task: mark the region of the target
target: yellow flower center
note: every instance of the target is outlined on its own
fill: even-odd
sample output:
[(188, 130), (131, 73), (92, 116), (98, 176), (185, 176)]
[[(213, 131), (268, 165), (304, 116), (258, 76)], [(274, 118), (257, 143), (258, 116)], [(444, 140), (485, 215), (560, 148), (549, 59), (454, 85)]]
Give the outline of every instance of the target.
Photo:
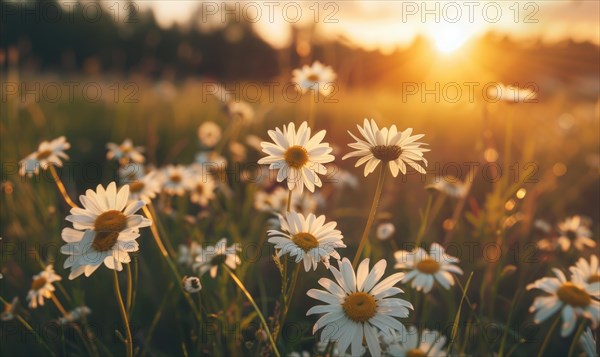
[(40, 152), (37, 154), (37, 158), (38, 160), (42, 160), (48, 158), (52, 153), (52, 151), (50, 150), (47, 150)]
[(440, 269), (440, 264), (436, 261), (432, 259), (428, 258), (424, 259), (417, 263), (416, 268), (421, 272), (427, 274), (433, 274), (437, 273)]
[(174, 174), (170, 176), (170, 181), (174, 183), (178, 183), (181, 182), (182, 178), (181, 175), (177, 174)]
[(402, 152), (401, 146), (394, 145), (388, 146), (390, 145), (378, 145), (370, 148), (370, 150), (374, 157), (382, 161), (386, 162), (395, 160), (399, 158)]
[(134, 182), (130, 184), (129, 183), (130, 192), (132, 193), (136, 193), (140, 192), (144, 189), (145, 185), (143, 182), (141, 182), (137, 181), (139, 182)]
[(307, 150), (301, 146), (290, 146), (286, 151), (284, 155), (284, 159), (289, 166), (297, 169), (303, 167), (307, 163), (309, 158)]
[(420, 349), (415, 348), (408, 351), (407, 350), (406, 357), (426, 357), (426, 353), (420, 350)]
[(591, 275), (587, 280), (588, 283), (590, 284), (600, 282), (600, 274), (593, 274), (595, 275)]
[(311, 74), (307, 77), (308, 82), (309, 81), (314, 82), (318, 82), (319, 80), (319, 76), (317, 74), (313, 73)]
[(587, 292), (570, 282), (566, 282), (558, 289), (556, 293), (559, 299), (565, 303), (571, 306), (576, 307), (586, 307), (591, 303), (591, 299)]
[(32, 281), (31, 288), (31, 290), (37, 291), (41, 289), (46, 284), (47, 280), (43, 277), (38, 277)]
[(101, 252), (108, 251), (114, 246), (118, 239), (119, 233), (127, 227), (127, 217), (122, 212), (115, 210), (111, 210), (103, 213), (97, 217), (94, 223), (94, 229), (96, 232), (92, 245), (95, 250)]
[(359, 323), (364, 323), (376, 315), (377, 304), (373, 296), (364, 292), (355, 292), (346, 297), (342, 305), (344, 311), (347, 317), (353, 321)]
[(309, 233), (304, 232), (300, 232), (292, 236), (291, 241), (306, 252), (310, 251), (310, 250), (319, 246), (318, 240), (311, 234)]
[(196, 187), (196, 192), (201, 195), (202, 194), (204, 193), (204, 185), (202, 184), (198, 184)]

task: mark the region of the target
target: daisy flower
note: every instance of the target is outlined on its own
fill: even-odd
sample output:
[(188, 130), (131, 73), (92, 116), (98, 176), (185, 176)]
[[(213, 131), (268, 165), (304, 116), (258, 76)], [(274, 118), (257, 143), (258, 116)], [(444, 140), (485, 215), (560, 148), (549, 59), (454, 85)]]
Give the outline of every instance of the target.
[(329, 154), (332, 150), (328, 143), (321, 143), (326, 133), (325, 129), (311, 137), (311, 129), (307, 127), (307, 122), (303, 122), (296, 132), (294, 122), (283, 127), (283, 131), (278, 128), (267, 131), (274, 143), (265, 142), (261, 143), (263, 150), (268, 156), (260, 159), (258, 164), (268, 164), (270, 169), (278, 170), (277, 181), (281, 182), (286, 179), (289, 191), (296, 189), (302, 194), (303, 188), (305, 185), (310, 192), (314, 192), (315, 186), (321, 187), (322, 183), (317, 174), (324, 174), (328, 171), (323, 164), (334, 161), (334, 156)]
[(192, 267), (195, 261), (196, 257), (202, 253), (202, 246), (195, 241), (192, 241), (189, 246), (182, 244), (179, 245), (178, 260), (179, 264), (187, 266)]
[(53, 285), (54, 282), (62, 280), (60, 276), (56, 274), (53, 268), (53, 265), (50, 264), (41, 272), (33, 277), (32, 284), (25, 300), (29, 301), (29, 307), (34, 309), (40, 306), (44, 306), (44, 298), (51, 298), (55, 288)]
[(281, 231), (273, 229), (268, 231), (269, 242), (273, 244), (278, 251), (277, 256), (280, 257), (288, 252), (291, 257), (295, 257), (296, 264), (303, 260), (305, 272), (307, 272), (311, 269), (316, 270), (318, 262), (322, 261), (329, 268), (329, 256), (339, 260), (340, 256), (335, 249), (338, 248), (345, 248), (346, 246), (343, 242), (343, 237), (340, 231), (335, 229), (337, 222), (331, 222), (325, 223), (325, 215), (317, 217), (312, 213), (305, 216), (294, 211), (286, 213), (285, 217), (279, 216)]
[(333, 81), (336, 79), (336, 75), (330, 66), (325, 66), (318, 61), (315, 61), (311, 66), (305, 65), (302, 68), (293, 70), (292, 73), (293, 77), (292, 82), (296, 83), (303, 94), (310, 90), (320, 93), (324, 96), (328, 96), (334, 89)]
[(597, 345), (590, 327), (588, 327), (582, 335), (579, 341), (581, 347), (587, 357), (597, 357), (598, 355), (597, 349)]
[(146, 167), (142, 164), (130, 162), (128, 164), (120, 166), (118, 170), (119, 181), (123, 184), (125, 184), (136, 181), (140, 179), (145, 176), (146, 172)]
[(462, 198), (466, 196), (468, 189), (468, 185), (457, 178), (452, 176), (447, 177), (443, 176), (441, 177), (437, 177), (434, 182), (424, 187), (428, 189), (433, 189), (443, 193), (451, 197), (458, 198)]
[(349, 130), (348, 132), (356, 142), (347, 145), (356, 150), (347, 154), (342, 158), (343, 160), (353, 157), (361, 157), (356, 163), (355, 168), (365, 163), (364, 173), (364, 177), (373, 172), (380, 162), (388, 165), (393, 176), (396, 178), (399, 172), (406, 174), (406, 163), (420, 173), (425, 174), (425, 169), (418, 163), (421, 162), (427, 167), (427, 161), (422, 154), (431, 150), (420, 147), (427, 144), (416, 141), (425, 136), (422, 134), (411, 136), (413, 129), (409, 128), (404, 131), (398, 131), (394, 124), (389, 128), (379, 129), (377, 125), (373, 119), (369, 120), (365, 119), (362, 127), (357, 125), (358, 130), (365, 140), (360, 139), (353, 135)]
[(426, 294), (431, 290), (435, 280), (447, 290), (454, 285), (455, 281), (452, 273), (463, 274), (462, 269), (454, 264), (459, 263), (459, 259), (451, 256), (447, 254), (442, 246), (434, 242), (430, 248), (429, 254), (423, 249), (419, 247), (412, 251), (398, 251), (393, 254), (397, 262), (394, 268), (401, 269), (406, 269), (411, 270), (402, 279), (403, 284), (413, 280), (411, 286), (418, 291), (423, 290)]
[(110, 160), (114, 159), (119, 161), (120, 165), (125, 165), (131, 162), (141, 164), (145, 162), (145, 158), (142, 153), (145, 149), (141, 146), (135, 147), (130, 139), (125, 139), (122, 144), (111, 143), (107, 143), (106, 147), (108, 150), (107, 155), (107, 159)]
[(388, 222), (387, 223), (383, 223), (379, 224), (376, 230), (376, 237), (380, 240), (386, 240), (393, 236), (395, 232), (395, 227), (392, 223)]
[(187, 277), (187, 276), (183, 278), (183, 285), (186, 292), (191, 293), (195, 293), (199, 292), (202, 288), (202, 286), (199, 278), (197, 277)]
[(586, 246), (592, 248), (596, 246), (596, 242), (591, 238), (592, 234), (586, 223), (588, 223), (580, 216), (576, 215), (566, 219), (562, 222), (558, 224), (558, 230), (560, 234), (558, 239), (558, 243), (563, 251), (567, 251), (570, 247), (572, 243), (577, 250), (584, 250)]
[(70, 148), (70, 144), (66, 140), (65, 136), (62, 136), (51, 141), (44, 141), (39, 144), (37, 151), (30, 154), (22, 160), (20, 162), (20, 167), (19, 174), (22, 176), (30, 176), (34, 174), (38, 174), (40, 167), (45, 170), (51, 165), (62, 167), (62, 159), (69, 159), (68, 155), (64, 151)]
[(216, 146), (221, 139), (222, 132), (220, 126), (215, 123), (211, 121), (207, 121), (200, 125), (198, 129), (198, 137), (200, 142), (203, 147), (208, 148), (212, 148)]
[(592, 255), (589, 262), (583, 258), (581, 258), (574, 264), (576, 265), (569, 268), (572, 274), (572, 279), (577, 281), (577, 283), (585, 285), (590, 285), (591, 290), (600, 290), (600, 270), (598, 257), (596, 255)]
[(69, 255), (64, 264), (64, 268), (71, 268), (70, 281), (84, 273), (87, 278), (103, 263), (109, 269), (122, 270), (122, 263), (130, 263), (129, 252), (135, 252), (139, 248), (136, 240), (139, 236), (139, 229), (151, 225), (152, 221), (134, 213), (146, 205), (143, 200), (129, 201), (129, 186), (125, 185), (117, 191), (116, 183), (112, 182), (105, 189), (99, 184), (95, 191), (88, 189), (85, 195), (79, 196), (83, 208), (76, 207), (71, 209), (70, 214), (65, 219), (73, 223), (73, 228), (64, 228), (62, 232), (62, 238), (67, 244), (61, 247), (61, 253)]
[(578, 278), (568, 281), (563, 272), (556, 268), (552, 270), (557, 277), (546, 277), (538, 280), (528, 285), (526, 290), (539, 289), (547, 293), (547, 295), (536, 297), (529, 310), (531, 313), (535, 312), (534, 318), (534, 322), (538, 324), (544, 321), (560, 310), (563, 322), (561, 330), (561, 337), (567, 337), (572, 333), (576, 325), (577, 319), (580, 316), (590, 320), (594, 328), (597, 326), (600, 319), (600, 301), (596, 301), (591, 297), (600, 297), (600, 284), (585, 285), (580, 284)]
[(144, 176), (134, 181), (129, 183), (129, 201), (136, 201), (141, 200), (146, 203), (150, 203), (152, 199), (156, 198), (157, 193), (160, 192), (162, 185), (162, 178), (160, 173), (156, 171), (152, 171)]
[(230, 269), (235, 270), (237, 266), (242, 264), (237, 252), (241, 251), (241, 246), (237, 243), (235, 243), (229, 247), (227, 247), (227, 238), (223, 238), (213, 246), (208, 246), (204, 248), (201, 247), (199, 253), (195, 259), (194, 269), (198, 271), (200, 276), (209, 271), (212, 278), (216, 277), (219, 267), (224, 264)]
[(406, 318), (409, 314), (409, 309), (413, 308), (411, 303), (402, 299), (389, 297), (404, 291), (394, 286), (402, 279), (403, 273), (396, 273), (380, 281), (384, 274), (387, 262), (383, 259), (376, 263), (369, 272), (369, 258), (360, 263), (355, 273), (349, 260), (345, 258), (339, 262), (339, 270), (332, 266), (329, 268), (337, 282), (322, 277), (318, 282), (325, 290), (312, 289), (307, 292), (308, 296), (326, 303), (326, 305), (317, 305), (308, 310), (307, 315), (316, 314), (323, 314), (315, 324), (313, 328), (313, 334), (323, 327), (319, 341), (324, 342), (329, 340), (336, 341), (340, 352), (344, 354), (351, 345), (351, 355), (356, 356), (364, 354), (363, 341), (366, 341), (366, 345), (372, 356), (381, 356), (381, 347), (378, 340), (378, 329), (383, 335), (388, 336), (394, 331), (402, 333), (406, 332), (404, 325), (394, 317)]
[(393, 339), (386, 339), (388, 346), (387, 352), (390, 356), (397, 357), (426, 356), (435, 357), (443, 357), (447, 356), (444, 347), (446, 341), (446, 337), (441, 335), (438, 331), (431, 331), (427, 329), (424, 329), (419, 340), (419, 333), (415, 327), (410, 327), (406, 336), (395, 335)]
[(186, 183), (187, 182), (189, 173), (186, 168), (182, 165), (169, 165), (164, 168), (162, 173), (164, 178), (162, 187), (163, 191), (170, 195), (184, 196), (187, 188)]
[(59, 318), (58, 321), (59, 324), (62, 325), (75, 322), (83, 319), (89, 315), (90, 315), (92, 311), (89, 307), (85, 306), (79, 306), (73, 309), (74, 310), (69, 311), (67, 315)]
[(189, 176), (186, 184), (187, 188), (190, 192), (190, 198), (191, 202), (196, 203), (205, 208), (211, 200), (215, 198), (215, 190), (216, 186), (215, 182), (210, 175), (204, 175), (200, 176), (195, 175), (194, 177)]

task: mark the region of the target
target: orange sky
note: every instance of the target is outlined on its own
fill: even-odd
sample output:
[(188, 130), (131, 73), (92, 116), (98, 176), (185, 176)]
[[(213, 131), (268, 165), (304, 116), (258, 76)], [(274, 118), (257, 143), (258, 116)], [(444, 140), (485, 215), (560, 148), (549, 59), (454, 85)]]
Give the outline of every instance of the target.
[[(285, 47), (289, 42), (292, 26), (305, 27), (314, 25), (318, 37), (329, 39), (343, 37), (365, 48), (389, 51), (410, 43), (416, 35), (424, 35), (433, 40), (441, 51), (449, 52), (459, 47), (463, 43), (490, 30), (524, 39), (541, 37), (545, 41), (559, 41), (567, 38), (591, 41), (600, 45), (600, 2), (596, 0), (492, 1), (392, 1), (353, 0), (347, 1), (249, 1), (229, 2), (229, 6), (237, 6), (240, 12), (253, 22), (255, 30), (268, 42), (277, 47)], [(235, 14), (224, 12), (223, 1), (140, 1), (140, 9), (153, 8), (160, 23), (167, 27), (175, 22), (182, 23), (188, 22), (194, 9), (201, 7), (205, 14), (194, 19), (203, 28), (221, 27), (226, 19), (235, 19)]]

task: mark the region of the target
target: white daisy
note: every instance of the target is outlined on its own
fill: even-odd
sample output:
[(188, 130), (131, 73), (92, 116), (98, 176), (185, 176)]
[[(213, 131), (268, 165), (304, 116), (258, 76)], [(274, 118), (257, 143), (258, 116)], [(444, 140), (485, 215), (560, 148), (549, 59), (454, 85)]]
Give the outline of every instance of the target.
[(172, 195), (183, 196), (185, 193), (187, 188), (186, 183), (188, 179), (189, 171), (182, 165), (169, 165), (162, 170), (163, 177), (163, 186), (162, 188), (165, 193)]
[(582, 335), (579, 341), (579, 343), (584, 352), (587, 357), (597, 357), (598, 355), (597, 349), (597, 345), (590, 327), (588, 327)]
[(148, 219), (134, 213), (145, 205), (145, 201), (129, 201), (129, 186), (125, 185), (117, 191), (116, 183), (112, 182), (105, 189), (99, 184), (95, 191), (88, 189), (85, 195), (79, 196), (83, 208), (76, 207), (71, 209), (70, 214), (65, 219), (73, 223), (73, 228), (64, 228), (62, 232), (62, 238), (67, 244), (61, 247), (61, 253), (71, 256), (64, 263), (64, 268), (71, 268), (69, 279), (73, 279), (84, 273), (87, 278), (103, 263), (110, 269), (122, 270), (122, 263), (130, 263), (129, 252), (135, 252), (139, 248), (136, 240), (139, 236), (139, 228), (150, 226), (152, 222)]
[(572, 243), (577, 250), (584, 250), (587, 246), (592, 248), (596, 246), (596, 242), (591, 238), (592, 234), (584, 218), (578, 215), (574, 216), (566, 219), (562, 222), (558, 224), (558, 230), (560, 234), (558, 239), (558, 243), (563, 251), (567, 251), (570, 247)]
[(576, 265), (569, 268), (572, 274), (572, 278), (576, 283), (581, 284), (586, 286), (590, 285), (591, 291), (600, 291), (600, 271), (599, 260), (596, 255), (592, 255), (589, 262), (583, 258), (581, 258), (574, 264)]
[(393, 236), (395, 232), (395, 227), (392, 223), (388, 222), (384, 223), (379, 224), (376, 230), (376, 237), (380, 240), (386, 240)]
[(343, 242), (343, 237), (340, 231), (335, 229), (337, 222), (331, 222), (325, 223), (325, 215), (317, 217), (311, 213), (307, 217), (294, 211), (286, 213), (285, 217), (280, 215), (279, 218), (281, 230), (268, 230), (269, 242), (275, 244), (275, 248), (279, 250), (276, 256), (280, 257), (285, 254), (289, 253), (291, 257), (295, 257), (295, 262), (299, 263), (302, 259), (306, 273), (311, 269), (316, 270), (318, 262), (323, 262), (328, 269), (329, 265), (329, 258), (332, 257), (339, 260), (340, 256), (335, 249), (338, 248), (345, 248), (346, 246)]
[(411, 286), (418, 291), (423, 290), (426, 294), (431, 290), (435, 280), (447, 290), (456, 283), (451, 273), (459, 274), (463, 274), (462, 269), (454, 264), (459, 263), (459, 259), (451, 256), (447, 254), (442, 246), (436, 243), (432, 243), (429, 254), (423, 249), (419, 247), (412, 251), (398, 251), (393, 254), (396, 260), (395, 268), (400, 269), (407, 269), (412, 270), (406, 274), (402, 280), (403, 284), (413, 280)]
[(189, 176), (186, 182), (186, 186), (190, 193), (190, 198), (191, 202), (196, 203), (203, 207), (207, 206), (209, 202), (215, 198), (215, 190), (216, 186), (215, 182), (211, 176), (207, 175), (195, 175), (193, 176)]
[(242, 263), (237, 253), (242, 250), (239, 243), (235, 243), (229, 247), (227, 247), (227, 238), (223, 238), (213, 246), (207, 246), (206, 248), (202, 248), (195, 259), (194, 269), (198, 271), (200, 276), (209, 271), (212, 278), (216, 277), (218, 269), (223, 264), (233, 270)]
[(203, 147), (208, 148), (213, 148), (218, 144), (221, 139), (222, 131), (220, 126), (215, 123), (211, 121), (207, 121), (200, 125), (198, 129), (198, 137), (200, 142)]
[(398, 131), (394, 124), (389, 128), (379, 129), (377, 125), (373, 119), (370, 121), (365, 118), (363, 127), (357, 125), (358, 130), (365, 140), (359, 139), (350, 132), (347, 132), (357, 141), (347, 145), (356, 150), (347, 154), (342, 158), (343, 160), (353, 157), (361, 157), (354, 166), (357, 167), (366, 163), (364, 170), (364, 177), (373, 172), (380, 162), (388, 165), (393, 176), (396, 178), (399, 172), (406, 174), (406, 163), (420, 173), (426, 174), (425, 170), (419, 163), (421, 160), (426, 167), (428, 161), (423, 157), (423, 153), (431, 150), (420, 147), (427, 144), (416, 141), (425, 136), (422, 134), (411, 136), (413, 129), (409, 128), (404, 131)]
[(179, 264), (187, 266), (192, 268), (195, 261), (196, 257), (202, 253), (202, 246), (195, 241), (192, 241), (189, 246), (182, 244), (179, 245), (178, 260)]
[(47, 298), (47, 299), (51, 298), (55, 288), (52, 283), (63, 279), (55, 273), (52, 263), (41, 272), (33, 277), (31, 286), (26, 298), (29, 303), (29, 308), (36, 308), (44, 305), (44, 299)]
[(129, 139), (125, 139), (122, 144), (111, 143), (107, 143), (106, 147), (108, 150), (107, 155), (107, 159), (110, 160), (114, 159), (119, 161), (120, 165), (125, 165), (131, 162), (141, 164), (145, 162), (145, 158), (142, 153), (145, 149), (140, 146), (134, 147), (132, 141)]
[(152, 199), (155, 199), (157, 193), (160, 192), (162, 185), (162, 176), (160, 172), (154, 171), (150, 171), (149, 173), (142, 177), (134, 181), (129, 183), (129, 200), (132, 201), (142, 200), (146, 203), (150, 203)]
[(451, 197), (457, 198), (461, 198), (465, 197), (467, 193), (468, 185), (464, 182), (457, 178), (452, 176), (442, 176), (440, 177), (436, 177), (433, 183), (429, 184), (424, 188), (432, 189), (436, 190), (445, 194)]
[(64, 325), (70, 323), (76, 322), (83, 319), (89, 315), (90, 315), (92, 311), (89, 307), (85, 306), (79, 306), (68, 312), (68, 314), (59, 318), (58, 321), (59, 324)]
[(406, 336), (396, 334), (393, 339), (385, 339), (388, 346), (387, 352), (390, 356), (397, 357), (410, 357), (414, 356), (425, 357), (447, 357), (444, 347), (446, 341), (446, 337), (441, 335), (438, 331), (431, 331), (427, 329), (423, 330), (419, 341), (419, 333), (415, 327), (410, 327)]
[(334, 89), (334, 80), (336, 79), (336, 75), (330, 66), (325, 66), (318, 61), (315, 61), (311, 66), (305, 65), (302, 68), (293, 70), (292, 73), (293, 77), (292, 82), (296, 83), (303, 94), (310, 90), (321, 93), (324, 96), (328, 96)]
[(337, 282), (322, 277), (318, 283), (327, 290), (312, 289), (307, 292), (308, 296), (322, 301), (328, 304), (315, 306), (308, 310), (307, 315), (314, 314), (323, 314), (315, 324), (313, 328), (313, 334), (323, 327), (320, 338), (321, 343), (330, 340), (336, 341), (340, 352), (344, 354), (351, 345), (351, 355), (356, 356), (364, 354), (363, 341), (365, 341), (372, 356), (381, 356), (381, 349), (378, 339), (378, 330), (388, 337), (394, 330), (403, 333), (407, 332), (404, 325), (394, 317), (406, 318), (409, 314), (409, 309), (413, 308), (411, 303), (399, 298), (389, 298), (404, 291), (394, 285), (403, 278), (404, 273), (396, 273), (380, 281), (384, 274), (387, 263), (383, 259), (376, 263), (369, 272), (369, 258), (361, 261), (355, 274), (351, 263), (346, 257), (339, 261), (339, 270), (332, 266), (329, 268)]
[(187, 277), (187, 276), (183, 278), (183, 285), (186, 292), (191, 293), (195, 293), (199, 292), (202, 288), (202, 286), (199, 278), (197, 277)]
[(145, 176), (146, 172), (146, 167), (142, 164), (130, 162), (128, 164), (120, 166), (118, 170), (119, 180), (120, 184), (127, 184), (131, 182), (135, 182)]
[(329, 154), (332, 150), (328, 143), (321, 143), (327, 131), (323, 130), (311, 137), (311, 130), (304, 121), (296, 131), (294, 122), (283, 127), (283, 131), (278, 128), (267, 131), (274, 143), (262, 142), (263, 152), (269, 156), (259, 159), (258, 164), (268, 164), (270, 169), (278, 170), (277, 181), (281, 182), (286, 178), (289, 191), (296, 189), (302, 194), (303, 186), (307, 187), (309, 191), (314, 192), (315, 186), (321, 187), (322, 183), (317, 174), (324, 174), (328, 171), (323, 164), (334, 161), (334, 156)]
[(22, 176), (30, 176), (34, 174), (38, 174), (40, 167), (45, 170), (51, 165), (62, 167), (62, 159), (70, 159), (64, 151), (70, 148), (70, 144), (66, 140), (65, 136), (62, 136), (51, 141), (44, 141), (39, 144), (37, 151), (30, 154), (22, 160), (20, 162), (19, 174)]
[(585, 285), (578, 283), (577, 279), (568, 281), (563, 272), (556, 268), (552, 270), (557, 277), (546, 277), (538, 280), (528, 285), (526, 290), (537, 289), (543, 290), (547, 295), (536, 297), (529, 310), (531, 313), (535, 312), (534, 318), (534, 322), (538, 324), (544, 321), (560, 310), (563, 322), (561, 330), (561, 336), (565, 337), (570, 335), (576, 326), (577, 318), (581, 316), (591, 321), (594, 328), (597, 326), (600, 319), (600, 301), (595, 300), (591, 297), (600, 297), (600, 284)]

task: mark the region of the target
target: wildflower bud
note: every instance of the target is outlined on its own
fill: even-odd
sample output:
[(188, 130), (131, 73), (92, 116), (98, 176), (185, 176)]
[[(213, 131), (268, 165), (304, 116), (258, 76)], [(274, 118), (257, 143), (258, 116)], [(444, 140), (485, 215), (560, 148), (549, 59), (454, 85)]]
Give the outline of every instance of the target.
[(188, 293), (195, 293), (200, 291), (202, 287), (200, 281), (201, 280), (197, 277), (187, 277), (187, 276), (183, 278), (183, 282), (184, 288)]
[(386, 240), (390, 238), (395, 232), (395, 226), (391, 223), (387, 222), (389, 223), (384, 223), (380, 224), (377, 228), (376, 235), (379, 240)]

